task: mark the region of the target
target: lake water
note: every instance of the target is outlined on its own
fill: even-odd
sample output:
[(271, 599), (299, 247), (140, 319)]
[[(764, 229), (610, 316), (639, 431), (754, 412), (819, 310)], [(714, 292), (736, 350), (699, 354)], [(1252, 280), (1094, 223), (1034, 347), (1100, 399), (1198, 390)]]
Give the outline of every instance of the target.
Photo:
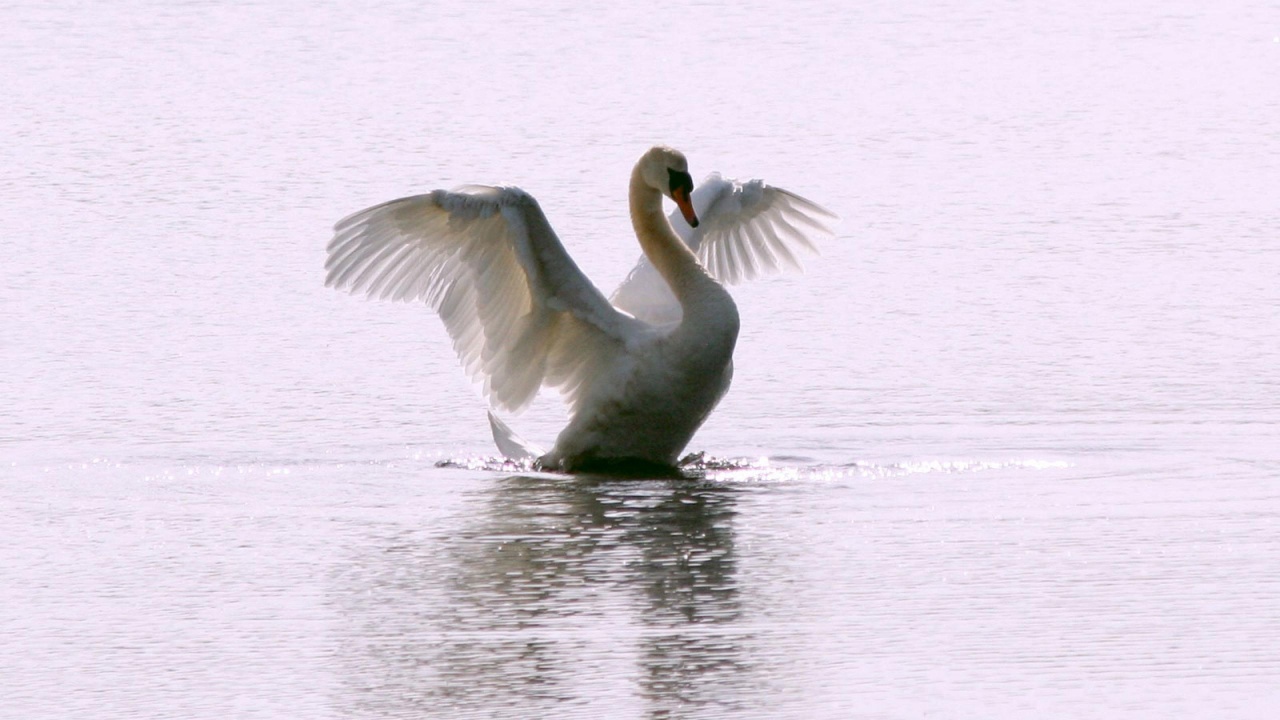
[[(917, 3), (751, 3), (588, 8), (578, 3), (116, 3), (96, 9), (23, 1), (0, 8), (0, 114), (4, 244), (0, 349), (0, 718), (774, 718), (1275, 717), (1280, 701), (1280, 130), (1280, 28), (1273, 3)], [(366, 302), (323, 288), (324, 247), (334, 220), (380, 200), (468, 182), (511, 182), (535, 194), (583, 269), (608, 292), (639, 255), (624, 209), (629, 166), (655, 141), (683, 148), (694, 173), (763, 178), (832, 208), (843, 220), (807, 273), (736, 287), (743, 320), (733, 389), (689, 448), (738, 465), (689, 481), (539, 477), (494, 463), (482, 399), (464, 379), (438, 321), (421, 306)], [(512, 422), (526, 438), (549, 444), (564, 417), (554, 396)]]

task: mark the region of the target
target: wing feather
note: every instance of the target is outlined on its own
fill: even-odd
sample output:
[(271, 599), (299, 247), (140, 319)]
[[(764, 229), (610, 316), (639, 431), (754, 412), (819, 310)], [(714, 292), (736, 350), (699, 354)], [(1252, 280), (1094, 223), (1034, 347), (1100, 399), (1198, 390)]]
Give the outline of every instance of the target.
[(815, 203), (787, 190), (768, 185), (759, 179), (743, 183), (714, 176), (707, 181), (717, 190), (717, 196), (710, 204), (699, 228), (693, 231), (697, 239), (697, 252), (703, 257), (715, 252), (725, 259), (712, 273), (717, 279), (730, 283), (751, 280), (786, 269), (800, 267), (796, 252), (818, 253), (812, 238), (833, 235), (831, 224), (837, 217)]
[(639, 322), (615, 310), (577, 267), (556, 236), (534, 198), (516, 188), (472, 186), (454, 191), (440, 191), (386, 202), (350, 215), (337, 223), (328, 250), (326, 285), (382, 299), (425, 302), (441, 317), (465, 371), (481, 383), (492, 406), (514, 413), (525, 408), (544, 384), (562, 389), (573, 412), (582, 391), (594, 382), (608, 381), (610, 365), (625, 355), (626, 345), (645, 331)]

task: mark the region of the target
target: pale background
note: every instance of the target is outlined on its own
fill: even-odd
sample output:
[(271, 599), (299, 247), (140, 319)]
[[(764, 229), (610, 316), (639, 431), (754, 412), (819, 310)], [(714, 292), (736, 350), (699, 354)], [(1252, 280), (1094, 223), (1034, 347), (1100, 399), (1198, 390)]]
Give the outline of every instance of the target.
[[(574, 717), (715, 718), (1271, 717), (1280, 702), (1280, 442), (1280, 209), (1280, 8), (1273, 3), (943, 3), (556, 4), (552, 3), (10, 3), (0, 9), (0, 210), (6, 250), (0, 276), (0, 718)], [(763, 178), (820, 202), (844, 218), (807, 273), (736, 288), (744, 319), (734, 387), (689, 450), (769, 462), (693, 483), (528, 479), (493, 470), (483, 402), (463, 377), (439, 323), (422, 307), (365, 302), (323, 288), (323, 248), (334, 220), (379, 200), (467, 182), (512, 182), (535, 194), (582, 268), (608, 292), (637, 258), (623, 194), (630, 165), (655, 141), (685, 150), (694, 173)], [(553, 397), (512, 422), (528, 438), (550, 444), (562, 415)]]

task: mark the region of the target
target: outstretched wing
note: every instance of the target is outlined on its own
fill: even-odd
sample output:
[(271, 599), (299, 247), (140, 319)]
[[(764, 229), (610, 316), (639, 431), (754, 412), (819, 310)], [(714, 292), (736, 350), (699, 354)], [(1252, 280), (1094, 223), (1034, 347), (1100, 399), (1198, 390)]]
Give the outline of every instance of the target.
[(810, 237), (833, 235), (831, 224), (838, 217), (819, 205), (789, 191), (768, 185), (758, 178), (742, 183), (713, 174), (704, 183), (712, 196), (689, 240), (690, 247), (696, 252), (709, 272), (718, 280), (732, 284), (789, 268), (801, 269), (797, 254), (801, 252), (818, 252)]
[(338, 222), (328, 250), (326, 285), (382, 299), (426, 302), (442, 319), (468, 375), (481, 381), (492, 406), (517, 412), (529, 404), (543, 384), (560, 388), (573, 411), (583, 388), (602, 380), (629, 344), (643, 333), (643, 324), (615, 310), (569, 257), (534, 198), (518, 188), (474, 186), (393, 200), (356, 213)]
[[(712, 173), (695, 189), (692, 198), (700, 223), (696, 229), (690, 227), (677, 210), (669, 216), (673, 227), (695, 253), (711, 276), (723, 283), (732, 284), (789, 269), (802, 269), (798, 255), (818, 252), (811, 239), (833, 234), (831, 225), (838, 217), (824, 208), (792, 192), (769, 185), (758, 179), (741, 182)], [(646, 322), (661, 324), (680, 320), (681, 310), (669, 288), (649, 262), (643, 257), (611, 298), (615, 306)]]

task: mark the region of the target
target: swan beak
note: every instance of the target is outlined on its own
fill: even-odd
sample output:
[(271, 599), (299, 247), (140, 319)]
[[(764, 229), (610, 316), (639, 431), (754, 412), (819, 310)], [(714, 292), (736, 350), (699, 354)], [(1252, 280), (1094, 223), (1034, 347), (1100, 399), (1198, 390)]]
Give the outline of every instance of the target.
[(698, 228), (699, 222), (694, 209), (692, 205), (688, 191), (683, 188), (678, 188), (672, 191), (672, 198), (675, 202), (680, 210), (684, 218), (691, 228)]

